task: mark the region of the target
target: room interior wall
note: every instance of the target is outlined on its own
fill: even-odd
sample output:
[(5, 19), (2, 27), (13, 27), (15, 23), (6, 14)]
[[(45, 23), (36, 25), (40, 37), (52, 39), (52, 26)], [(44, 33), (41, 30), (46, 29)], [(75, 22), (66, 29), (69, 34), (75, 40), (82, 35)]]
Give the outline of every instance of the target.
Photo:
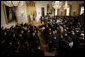
[[(21, 22), (26, 23), (28, 23), (26, 9), (26, 3), (25, 1), (22, 7), (18, 7), (17, 10), (17, 17), (18, 23), (23, 23)], [(47, 12), (47, 4), (50, 4), (50, 2), (46, 1), (37, 1), (35, 2), (36, 12), (36, 20), (37, 22), (40, 21), (40, 17), (42, 12), (41, 13), (41, 8), (44, 7), (45, 11), (44, 9), (45, 13), (46, 16)], [(10, 27), (12, 25), (16, 25), (16, 23), (14, 22), (7, 24), (6, 22), (6, 18), (4, 12), (3, 6), (3, 2), (1, 0), (1, 26)], [(69, 15), (74, 16), (74, 13), (73, 13), (75, 10), (76, 14), (79, 14), (79, 5), (83, 3), (81, 2), (85, 2), (83, 1), (76, 1), (78, 2), (74, 1), (76, 2), (72, 1), (67, 2), (70, 4), (72, 8), (71, 9), (71, 14)]]
[[(79, 14), (80, 8), (79, 10), (79, 5), (83, 3), (85, 1), (68, 1), (68, 5), (71, 7), (70, 16), (74, 16), (74, 12), (77, 13), (75, 15), (79, 15), (80, 13)], [(56, 12), (59, 14), (57, 15), (61, 15), (65, 16), (66, 14), (65, 10), (66, 11), (67, 10), (62, 9), (64, 10), (59, 10), (61, 9), (57, 10), (60, 12)]]
[(26, 2), (25, 1), (21, 7), (17, 7), (16, 12), (18, 23), (23, 23), (21, 22), (25, 23), (28, 23), (27, 18), (26, 6)]
[(36, 12), (37, 16), (36, 14), (36, 20), (37, 22), (41, 20), (40, 19), (42, 13), (41, 9), (43, 6), (45, 15), (47, 15), (47, 4), (50, 2), (44, 1), (36, 1), (35, 4), (36, 8)]
[(14, 22), (7, 24), (6, 16), (4, 15), (6, 15), (4, 11), (5, 9), (4, 10), (4, 5), (2, 1), (1, 2), (1, 26), (7, 27), (8, 28), (12, 26), (13, 24), (15, 27), (16, 23)]
[[(19, 23), (19, 24), (23, 22), (23, 23), (27, 23), (27, 19), (26, 8), (26, 3), (24, 1), (24, 3), (21, 7), (17, 7), (16, 12), (17, 19), (17, 23)], [(15, 27), (16, 23), (16, 22), (7, 23), (5, 12), (3, 1), (1, 1), (1, 26), (7, 27), (8, 28), (12, 26), (13, 24)]]
[(27, 20), (29, 24), (31, 20), (30, 19), (30, 15), (32, 14), (33, 15), (34, 13), (34, 17), (36, 12), (35, 3), (31, 1), (26, 1), (26, 8)]
[[(74, 16), (74, 12), (76, 12), (76, 16), (77, 15), (81, 14), (79, 12), (79, 5), (83, 3), (85, 1), (68, 1), (68, 3), (71, 7), (70, 14), (68, 15), (73, 16)], [(36, 6), (37, 18), (36, 16), (37, 21), (39, 21), (41, 14), (41, 7), (44, 7), (45, 9), (45, 16), (47, 12), (47, 4), (52, 4), (49, 2), (43, 2), (39, 1), (37, 2), (36, 0)], [(61, 11), (62, 10), (57, 10), (59, 11), (58, 14), (61, 15), (61, 13), (64, 17), (66, 14), (66, 10), (63, 10), (62, 14)], [(54, 16), (54, 11), (52, 15)], [(52, 9), (52, 11), (53, 11), (53, 10)]]
[(76, 12), (76, 16), (77, 15), (81, 14), (79, 12), (79, 5), (84, 3), (84, 1), (68, 1), (68, 4), (72, 5), (71, 6), (71, 16), (74, 16), (74, 12)]
[(1, 1), (1, 25), (6, 24), (5, 17), (3, 9), (3, 3)]

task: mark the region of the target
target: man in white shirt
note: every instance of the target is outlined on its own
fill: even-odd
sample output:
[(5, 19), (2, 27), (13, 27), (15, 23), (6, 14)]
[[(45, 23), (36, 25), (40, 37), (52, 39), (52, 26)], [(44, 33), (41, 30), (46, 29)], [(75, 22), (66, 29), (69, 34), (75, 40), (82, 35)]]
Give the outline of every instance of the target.
[(73, 42), (74, 41), (70, 42), (69, 43), (70, 48), (74, 47), (73, 46)]
[(72, 48), (73, 46), (73, 42), (71, 38), (69, 38), (69, 47)]

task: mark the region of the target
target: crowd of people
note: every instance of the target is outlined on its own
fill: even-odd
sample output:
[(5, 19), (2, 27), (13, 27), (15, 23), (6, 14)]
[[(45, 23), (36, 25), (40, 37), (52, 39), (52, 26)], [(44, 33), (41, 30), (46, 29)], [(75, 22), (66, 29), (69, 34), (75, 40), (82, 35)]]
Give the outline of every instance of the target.
[[(76, 55), (82, 54), (84, 47), (84, 25), (82, 25), (80, 21), (79, 22), (78, 17), (74, 18), (75, 17), (54, 17), (56, 18), (51, 19), (53, 20), (49, 19), (49, 22), (44, 24), (45, 29), (44, 29), (42, 34), (44, 34), (45, 38), (45, 42), (48, 44), (49, 48), (49, 52), (55, 51), (57, 50), (61, 52), (58, 54), (62, 56), (67, 55), (75, 55), (73, 54), (77, 53)], [(0, 46), (1, 51), (0, 52), (2, 53), (0, 53), (3, 57), (3, 55), (9, 56), (13, 55), (14, 56), (44, 56), (44, 51), (39, 47), (41, 47), (40, 40), (38, 34), (38, 30), (40, 29), (35, 26), (34, 25), (25, 23), (26, 24), (17, 24), (16, 26), (12, 26), (9, 28), (4, 28), (2, 25), (1, 30)]]
[(2, 25), (1, 30), (0, 45), (0, 52), (2, 53), (0, 53), (3, 57), (4, 55), (7, 56), (44, 56), (44, 52), (41, 48), (40, 40), (38, 36), (38, 28), (35, 26), (30, 24), (24, 23), (26, 24), (21, 23), (23, 24), (17, 24), (16, 26), (12, 26), (9, 28), (4, 28)]
[[(84, 17), (85, 16), (79, 15), (81, 16), (50, 16), (47, 12), (47, 15), (43, 16), (40, 17), (41, 24), (43, 21), (45, 25), (47, 22), (56, 22), (56, 21), (64, 19), (62, 20), (64, 21), (66, 19), (72, 18), (69, 20), (69, 22), (71, 20), (72, 21), (74, 21), (75, 25), (76, 23), (76, 22), (80, 21), (81, 23), (82, 24), (84, 22), (82, 21), (82, 23), (81, 20), (84, 20), (83, 16)], [(62, 19), (60, 19), (60, 18), (61, 18)], [(59, 20), (57, 20), (57, 19), (58, 19)], [(72, 20), (71, 19), (72, 19), (74, 20)]]
[(60, 55), (62, 56), (67, 55), (69, 56), (75, 54), (73, 55), (78, 55), (83, 54), (84, 46), (84, 25), (81, 25), (80, 20), (79, 22), (76, 16), (76, 20), (74, 17), (63, 17), (65, 18), (61, 17), (57, 17), (59, 18), (56, 20), (54, 19), (53, 21), (55, 22), (49, 22), (44, 25), (45, 29), (44, 28), (43, 33), (45, 37), (45, 41), (48, 45), (49, 46), (49, 50), (48, 51), (50, 52), (55, 51), (57, 51), (55, 50), (60, 51)]

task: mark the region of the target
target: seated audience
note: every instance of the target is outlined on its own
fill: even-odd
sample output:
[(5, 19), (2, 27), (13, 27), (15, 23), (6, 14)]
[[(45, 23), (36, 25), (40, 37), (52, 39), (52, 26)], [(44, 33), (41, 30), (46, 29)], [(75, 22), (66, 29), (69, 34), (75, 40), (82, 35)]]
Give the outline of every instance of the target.
[[(35, 55), (33, 54), (32, 55), (32, 50), (36, 49), (34, 52), (37, 52), (37, 54), (35, 54), (36, 55), (40, 54), (41, 56), (42, 54), (43, 53), (45, 53), (40, 50), (41, 49), (37, 49), (36, 50), (37, 45), (40, 45), (40, 40), (38, 34), (38, 30), (36, 26), (30, 24), (24, 23), (26, 24), (21, 23), (23, 24), (17, 24), (14, 28), (14, 26), (9, 27), (11, 28), (4, 28), (2, 25), (1, 30), (1, 35), (2, 37), (0, 39), (0, 44), (1, 48), (0, 46), (1, 50), (1, 55), (4, 56), (4, 55), (7, 56), (33, 56)], [(44, 54), (43, 55), (44, 56)]]

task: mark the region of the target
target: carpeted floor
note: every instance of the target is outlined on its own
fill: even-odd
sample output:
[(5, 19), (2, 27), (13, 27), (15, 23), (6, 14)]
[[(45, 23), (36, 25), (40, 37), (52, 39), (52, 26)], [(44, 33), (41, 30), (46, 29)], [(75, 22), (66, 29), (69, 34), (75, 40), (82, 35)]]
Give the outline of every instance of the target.
[(45, 38), (41, 33), (40, 31), (39, 34), (38, 34), (40, 39), (41, 47), (42, 50), (43, 48), (45, 56), (54, 56), (55, 54), (55, 52), (50, 52), (52, 53), (48, 52), (48, 45), (45, 43), (44, 38)]

